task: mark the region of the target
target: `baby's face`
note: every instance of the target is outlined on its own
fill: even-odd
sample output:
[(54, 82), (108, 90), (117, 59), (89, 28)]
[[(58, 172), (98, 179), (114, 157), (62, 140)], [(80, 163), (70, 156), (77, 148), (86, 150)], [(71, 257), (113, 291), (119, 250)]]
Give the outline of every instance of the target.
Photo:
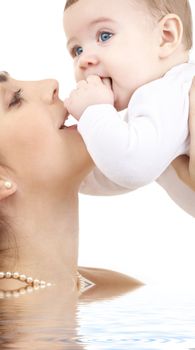
[(130, 0), (80, 0), (69, 7), (64, 14), (64, 27), (67, 38), (67, 46), (74, 62), (75, 76), (77, 81), (84, 79), (89, 75), (94, 74), (104, 78), (110, 78), (115, 99), (115, 106), (117, 110), (121, 110), (127, 107), (129, 100), (134, 91), (140, 86), (158, 77), (159, 66), (158, 49), (159, 37), (158, 26), (155, 26), (147, 10)]

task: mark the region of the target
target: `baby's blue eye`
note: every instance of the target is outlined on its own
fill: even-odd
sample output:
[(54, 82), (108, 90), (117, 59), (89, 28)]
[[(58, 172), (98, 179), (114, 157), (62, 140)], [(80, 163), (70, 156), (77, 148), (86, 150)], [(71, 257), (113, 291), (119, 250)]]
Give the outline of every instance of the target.
[(112, 37), (113, 34), (109, 32), (101, 32), (99, 35), (99, 40), (102, 42), (104, 42), (108, 40)]
[(83, 51), (82, 47), (78, 47), (80, 46), (76, 47), (75, 47), (73, 51), (74, 51), (74, 55), (77, 56), (81, 55), (81, 54)]

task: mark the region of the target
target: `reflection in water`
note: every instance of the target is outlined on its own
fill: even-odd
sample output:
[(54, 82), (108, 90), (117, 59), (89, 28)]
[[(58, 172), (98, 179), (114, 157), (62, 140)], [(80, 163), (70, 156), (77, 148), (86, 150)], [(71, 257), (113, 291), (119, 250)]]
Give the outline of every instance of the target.
[(77, 304), (77, 294), (71, 293), (65, 296), (60, 295), (59, 291), (45, 290), (37, 291), (36, 295), (25, 295), (19, 298), (0, 300), (0, 349), (14, 349), (27, 350), (36, 349), (59, 350), (63, 349), (84, 350), (124, 350), (167, 349), (171, 350), (195, 348), (195, 287), (188, 290), (175, 289), (145, 286), (125, 295), (106, 300), (80, 300)]
[(84, 349), (79, 343), (75, 342), (76, 332), (78, 326), (76, 322), (76, 307), (77, 295), (72, 292), (68, 295), (65, 296), (60, 294), (60, 291), (56, 291), (51, 288), (50, 290), (46, 289), (37, 291), (31, 295), (27, 294), (15, 299), (12, 298), (0, 300), (0, 350), (11, 349), (29, 350), (34, 349), (38, 350), (45, 349), (60, 349), (73, 349), (77, 350)]

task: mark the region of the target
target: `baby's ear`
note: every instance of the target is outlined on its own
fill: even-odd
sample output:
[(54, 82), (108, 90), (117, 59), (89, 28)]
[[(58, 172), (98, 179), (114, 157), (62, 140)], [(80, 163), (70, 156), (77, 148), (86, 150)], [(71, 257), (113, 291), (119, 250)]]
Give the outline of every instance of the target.
[(183, 26), (182, 22), (179, 17), (175, 14), (168, 14), (162, 18), (159, 23), (160, 35), (159, 58), (165, 58), (171, 55), (178, 47), (181, 44), (183, 35)]
[(16, 192), (17, 188), (16, 184), (12, 181), (8, 179), (4, 178), (0, 178), (0, 201), (8, 197)]

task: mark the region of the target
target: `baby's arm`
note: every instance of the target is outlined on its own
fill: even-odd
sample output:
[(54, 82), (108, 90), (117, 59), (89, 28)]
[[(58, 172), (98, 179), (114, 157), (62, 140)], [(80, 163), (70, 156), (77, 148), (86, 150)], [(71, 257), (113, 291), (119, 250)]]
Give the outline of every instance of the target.
[(114, 105), (114, 96), (111, 88), (109, 79), (102, 79), (98, 76), (92, 75), (85, 80), (82, 80), (77, 83), (77, 88), (72, 91), (67, 99), (65, 99), (64, 104), (69, 112), (75, 119), (79, 120), (82, 114), (87, 107), (91, 105), (104, 104), (109, 104)]
[[(187, 120), (181, 118), (183, 101), (175, 105), (172, 101), (171, 92), (173, 87), (169, 85), (159, 90), (158, 87), (159, 83), (155, 81), (147, 87), (139, 89), (132, 98), (125, 119), (122, 119), (116, 109), (111, 105), (101, 105), (89, 106), (80, 119), (78, 125), (78, 130), (81, 134), (85, 142), (90, 154), (96, 165), (105, 176), (119, 186), (132, 190), (144, 185), (156, 179), (166, 168), (176, 156), (179, 147), (187, 135)], [(181, 101), (181, 89), (177, 89), (177, 93), (176, 100)], [(171, 102), (175, 110), (169, 108)], [(175, 86), (178, 86), (178, 82), (175, 82)], [(162, 94), (164, 99), (160, 98)], [(167, 104), (163, 103), (167, 100)], [(151, 109), (151, 105), (155, 107)], [(174, 126), (177, 125), (177, 130)]]
[[(140, 89), (132, 97), (128, 110), (127, 119), (122, 121), (119, 114), (112, 104), (108, 103), (107, 99), (102, 101), (104, 94), (103, 92), (99, 101), (95, 100), (97, 94), (93, 92), (99, 90), (95, 83), (92, 87), (93, 93), (91, 97), (98, 103), (90, 105), (85, 109), (86, 105), (83, 107), (82, 103), (86, 94), (90, 93), (91, 89), (82, 87), (79, 101), (84, 111), (78, 123), (78, 130), (83, 138), (89, 152), (96, 165), (104, 175), (108, 179), (121, 187), (132, 190), (144, 185), (156, 179), (167, 167), (178, 154), (178, 149), (187, 135), (187, 122), (185, 118), (181, 118), (182, 110), (181, 105), (183, 105), (182, 88), (178, 89), (178, 82), (175, 80), (175, 86), (170, 86), (170, 84), (164, 84), (159, 90), (159, 82), (155, 81)], [(79, 118), (76, 109), (74, 114), (70, 108), (77, 108), (77, 95), (75, 91), (73, 98), (73, 102), (69, 104), (65, 103), (70, 113)], [(180, 103), (174, 104), (172, 100), (172, 91), (176, 91), (175, 98)], [(99, 85), (99, 79), (102, 86), (101, 78), (95, 77)], [(170, 110), (170, 105), (175, 107)]]
[(177, 157), (172, 163), (173, 166), (176, 171), (177, 174), (180, 179), (193, 190), (195, 191), (195, 79), (193, 79), (193, 81), (190, 92), (190, 104), (189, 117), (190, 139), (190, 146), (189, 157), (185, 155)]

